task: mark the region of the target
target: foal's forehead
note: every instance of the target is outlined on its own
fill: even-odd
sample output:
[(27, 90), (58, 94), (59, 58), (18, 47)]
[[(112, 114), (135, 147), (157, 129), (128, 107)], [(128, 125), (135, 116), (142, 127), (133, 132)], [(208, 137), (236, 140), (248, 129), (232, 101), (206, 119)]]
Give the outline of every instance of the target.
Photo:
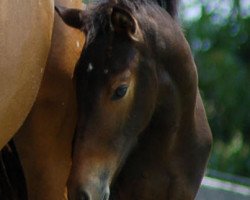
[[(85, 53), (89, 62), (87, 68), (88, 71), (95, 71), (116, 72), (123, 71), (127, 68), (131, 67), (137, 61), (136, 57), (147, 49), (150, 44), (156, 43), (162, 40), (161, 34), (163, 29), (169, 30), (172, 26), (164, 27), (167, 25), (166, 20), (172, 23), (170, 19), (172, 17), (166, 17), (166, 12), (158, 6), (145, 3), (147, 2), (142, 3), (140, 7), (137, 6), (138, 2), (122, 1), (124, 3), (118, 3), (119, 8), (122, 7), (129, 12), (138, 23), (139, 31), (143, 35), (144, 39), (140, 40), (140, 45), (137, 44), (140, 48), (136, 48), (134, 43), (125, 37), (117, 34), (112, 30), (111, 21), (111, 13), (110, 8), (114, 7), (108, 3), (101, 4), (94, 9), (92, 13), (90, 13), (90, 19), (88, 37), (90, 38), (87, 44)], [(161, 19), (164, 18), (165, 22), (163, 24)], [(146, 49), (141, 49), (144, 45)]]
[(120, 38), (114, 35), (110, 37), (112, 37), (111, 40), (108, 34), (106, 35), (102, 35), (98, 36), (86, 50), (85, 54), (87, 55), (87, 71), (92, 72), (97, 71), (105, 73), (103, 74), (114, 73), (118, 73), (123, 71), (131, 67), (135, 60), (137, 53), (137, 51), (134, 46), (130, 42), (123, 38)]

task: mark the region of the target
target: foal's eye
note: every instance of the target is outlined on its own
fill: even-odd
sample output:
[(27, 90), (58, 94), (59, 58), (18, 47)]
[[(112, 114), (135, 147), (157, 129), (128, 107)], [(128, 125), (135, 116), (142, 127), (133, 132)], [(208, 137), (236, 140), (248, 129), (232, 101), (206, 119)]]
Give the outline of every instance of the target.
[(112, 97), (112, 100), (117, 100), (123, 97), (124, 97), (127, 92), (128, 86), (124, 84), (125, 85), (120, 85), (115, 91)]

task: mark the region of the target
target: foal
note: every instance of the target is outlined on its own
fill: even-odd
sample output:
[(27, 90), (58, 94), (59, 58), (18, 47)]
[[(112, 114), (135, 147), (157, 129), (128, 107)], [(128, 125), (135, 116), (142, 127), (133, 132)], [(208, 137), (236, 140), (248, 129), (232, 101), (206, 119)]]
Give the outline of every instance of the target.
[(176, 1), (165, 1), (170, 5), (167, 12), (156, 3), (143, 0), (132, 1), (118, 0), (118, 2), (101, 2), (88, 11), (84, 11), (59, 7), (55, 8), (66, 24), (82, 30), (87, 36), (87, 41), (77, 64), (75, 74), (78, 109), (78, 121), (75, 136), (71, 172), (68, 182), (69, 200), (76, 200), (81, 199), (88, 200), (103, 200), (107, 199), (124, 200), (190, 200), (194, 199), (202, 179), (211, 147), (211, 132), (206, 117), (197, 84), (197, 70), (189, 46), (178, 24), (175, 19)]

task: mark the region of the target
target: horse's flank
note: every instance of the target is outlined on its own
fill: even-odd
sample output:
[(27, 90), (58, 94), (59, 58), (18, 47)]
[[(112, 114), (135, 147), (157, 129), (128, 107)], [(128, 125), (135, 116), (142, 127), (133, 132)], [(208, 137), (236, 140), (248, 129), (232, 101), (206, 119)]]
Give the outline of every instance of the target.
[(44, 71), (50, 46), (54, 12), (53, 8), (54, 4), (52, 0), (39, 1), (35, 0), (20, 2), (22, 1), (15, 1), (1, 0), (0, 5), (0, 72), (1, 77), (0, 82), (0, 150), (5, 145), (21, 126), (32, 106), (35, 100)]

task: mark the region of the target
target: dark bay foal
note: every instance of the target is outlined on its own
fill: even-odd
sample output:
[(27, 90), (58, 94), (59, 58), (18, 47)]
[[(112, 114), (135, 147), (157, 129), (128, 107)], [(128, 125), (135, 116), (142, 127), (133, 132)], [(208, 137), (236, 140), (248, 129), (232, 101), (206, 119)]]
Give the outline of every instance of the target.
[(167, 12), (156, 3), (143, 0), (128, 1), (124, 0), (101, 2), (86, 11), (57, 7), (56, 9), (66, 24), (82, 30), (87, 36), (87, 41), (77, 64), (75, 74), (76, 87), (78, 106), (78, 120), (73, 147), (73, 153), (71, 173), (68, 182), (69, 200), (105, 200), (109, 199), (120, 200), (193, 200), (201, 183), (211, 146), (212, 137), (197, 85), (197, 70), (189, 46), (175, 18), (176, 10), (176, 1), (166, 1)]

